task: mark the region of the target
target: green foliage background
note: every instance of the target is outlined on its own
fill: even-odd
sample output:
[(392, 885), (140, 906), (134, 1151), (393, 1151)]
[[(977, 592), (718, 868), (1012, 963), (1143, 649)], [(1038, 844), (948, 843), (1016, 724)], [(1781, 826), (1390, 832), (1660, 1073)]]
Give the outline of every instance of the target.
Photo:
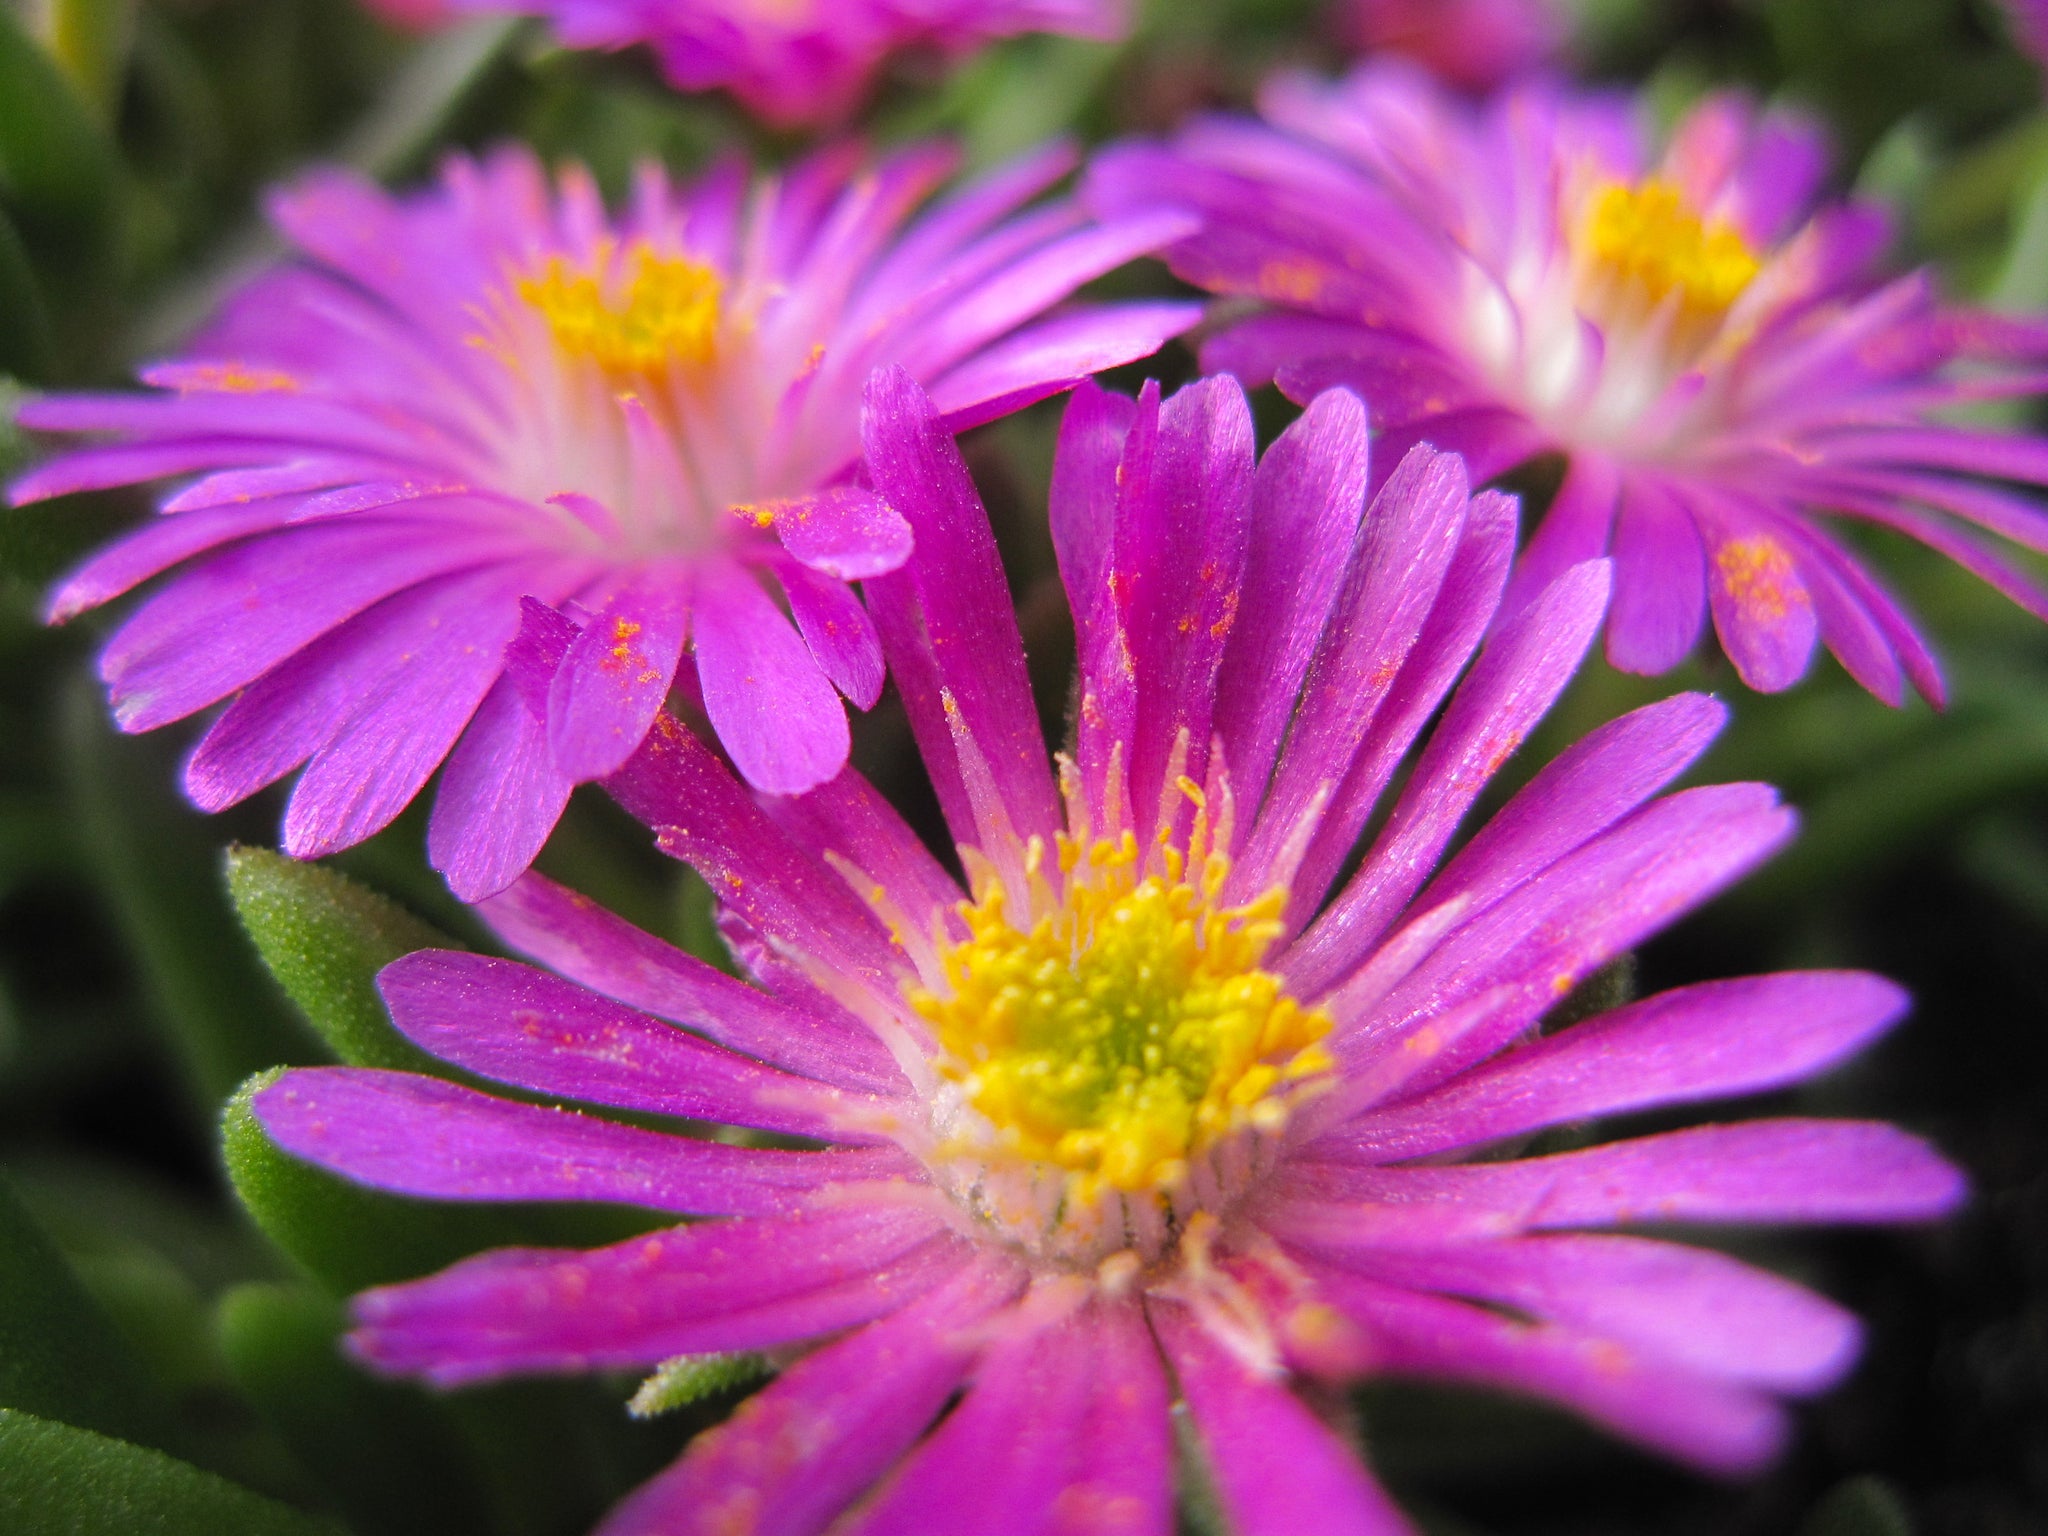
[[(418, 817), (317, 871), (274, 857), (275, 798), (208, 820), (182, 806), (172, 786), (186, 730), (130, 741), (111, 732), (90, 669), (100, 619), (48, 632), (37, 602), (52, 575), (145, 510), (140, 497), (103, 494), (0, 515), (0, 1522), (6, 1532), (569, 1536), (731, 1404), (743, 1366), (701, 1376), (710, 1395), (645, 1423), (625, 1413), (632, 1381), (518, 1383), (444, 1398), (363, 1377), (334, 1353), (342, 1296), (502, 1241), (599, 1242), (655, 1220), (627, 1213), (429, 1208), (340, 1185), (269, 1148), (243, 1108), (252, 1073), (320, 1059), (419, 1066), (367, 990), (377, 963), (426, 942), (484, 942), (421, 861)], [(1895, 541), (1876, 550), (1940, 637), (1956, 700), (1947, 715), (1877, 705), (1829, 665), (1794, 694), (1758, 699), (1711, 669), (1678, 681), (1720, 689), (1738, 716), (1705, 773), (1775, 781), (1805, 813), (1805, 836), (1768, 871), (1639, 957), (1646, 987), (1794, 964), (1868, 965), (1902, 978), (1921, 999), (1915, 1019), (1882, 1049), (1788, 1100), (1812, 1111), (1890, 1116), (1937, 1137), (1977, 1179), (1973, 1208), (1944, 1231), (1773, 1241), (1764, 1256), (1845, 1299), (1870, 1320), (1870, 1356), (1850, 1385), (1812, 1410), (1796, 1453), (1758, 1485), (1719, 1488), (1671, 1471), (1546, 1412), (1475, 1395), (1375, 1388), (1363, 1401), (1374, 1460), (1433, 1530), (1452, 1536), (1645, 1531), (1874, 1536), (2039, 1532), (2048, 1522), (2048, 633), (1945, 564)], [(418, 176), (442, 149), (514, 135), (590, 162), (610, 187), (648, 153), (685, 172), (731, 144), (771, 159), (793, 152), (715, 100), (679, 100), (636, 58), (562, 55), (521, 24), (480, 24), (421, 43), (385, 31), (349, 0), (0, 0), (0, 400), (35, 386), (110, 383), (189, 328), (220, 293), (275, 250), (256, 213), (262, 186), (317, 158), (341, 158), (392, 180)], [(1895, 200), (1904, 259), (1936, 261), (1954, 290), (2013, 308), (2048, 303), (2048, 122), (2036, 73), (2008, 47), (1989, 0), (1586, 0), (1586, 66), (1600, 77), (1649, 82), (1672, 104), (1725, 79), (1809, 104), (1835, 126), (1849, 183)], [(1311, 0), (1156, 0), (1121, 47), (1026, 38), (944, 77), (902, 73), (865, 124), (880, 139), (947, 131), (984, 163), (1058, 132), (1090, 139), (1165, 128), (1191, 108), (1244, 102), (1272, 66), (1337, 64), (1324, 13)], [(1003, 536), (1048, 709), (1057, 712), (1071, 650), (1041, 518), (1055, 410), (1045, 407), (977, 434), (969, 449)], [(543, 866), (645, 925), (710, 954), (707, 896), (602, 802), (578, 800)], [(1593, 669), (1523, 756), (1531, 764), (1601, 719), (1672, 689)], [(887, 703), (857, 728), (857, 760), (906, 795), (903, 723)], [(0, 472), (18, 469), (31, 449), (0, 424)], [(1152, 367), (1174, 382), (1192, 362), (1171, 352)], [(1166, 283), (1156, 267), (1114, 280), (1124, 288)]]

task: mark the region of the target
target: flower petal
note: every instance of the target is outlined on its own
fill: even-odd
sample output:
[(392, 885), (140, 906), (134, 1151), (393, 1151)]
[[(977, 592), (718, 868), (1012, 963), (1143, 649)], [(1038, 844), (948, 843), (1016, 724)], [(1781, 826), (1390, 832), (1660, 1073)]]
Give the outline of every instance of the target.
[(1282, 1384), (1250, 1371), (1180, 1305), (1155, 1300), (1147, 1307), (1181, 1384), (1204, 1456), (1233, 1530), (1241, 1536), (1410, 1536), (1414, 1529), (1347, 1447)]
[(850, 739), (844, 706), (802, 640), (749, 572), (735, 566), (714, 563), (700, 570), (696, 615), (696, 667), (706, 711), (720, 741), (747, 782), (774, 793), (801, 793), (831, 778), (845, 765)]
[(1894, 984), (1868, 973), (1813, 971), (1740, 978), (1664, 992), (1530, 1044), (1410, 1101), (1370, 1112), (1325, 1145), (1343, 1161), (1408, 1159), (1590, 1117), (1754, 1092), (1796, 1083), (1844, 1058), (1899, 1020), (1909, 1001)]
[(690, 572), (677, 564), (665, 562), (643, 567), (630, 575), (571, 644), (553, 678), (548, 703), (548, 738), (558, 772), (574, 782), (602, 779), (618, 769), (643, 740), (672, 685), (690, 617)]
[[(987, 846), (980, 816), (1004, 818), (1017, 838), (1040, 835), (1049, 847), (1061, 823), (1006, 580), (985, 513), (956, 446), (923, 392), (903, 369), (891, 368), (870, 379), (863, 415), (863, 441), (874, 488), (911, 523), (916, 551), (902, 569), (867, 584), (870, 608), (954, 838)], [(963, 730), (986, 764), (998, 804), (977, 806), (963, 773), (944, 701), (950, 698)]]
[(988, 1257), (886, 1317), (801, 1360), (739, 1406), (731, 1418), (695, 1437), (681, 1461), (626, 1499), (599, 1528), (596, 1536), (713, 1536), (726, 1512), (743, 1510), (748, 1536), (815, 1536), (901, 1455), (939, 1414), (972, 1365), (978, 1328), (1023, 1288), (1023, 1272), (1000, 1257)]
[(285, 1150), (361, 1184), (412, 1197), (469, 1201), (587, 1201), (625, 1204), (703, 1216), (776, 1216), (833, 1184), (894, 1174), (893, 1159), (870, 1152), (798, 1152), (743, 1148), (631, 1127), (565, 1110), (508, 1101), (435, 1078), (372, 1069), (308, 1068), (291, 1071), (256, 1096), (253, 1107), (266, 1132)]
[(533, 872), (479, 906), (479, 914), (506, 943), (569, 979), (637, 1010), (676, 1022), (727, 1047), (807, 1077), (852, 1091), (885, 1091), (902, 1087), (901, 1075), (874, 1037), (841, 1016), (796, 1008), (732, 978), (630, 924), (582, 896)]
[(379, 990), (400, 1032), (437, 1057), (491, 1079), (544, 1094), (629, 1110), (833, 1138), (835, 1092), (803, 1079), (787, 1076), (532, 967), (494, 957), (447, 951), (419, 951), (391, 963), (378, 974)]
[(841, 581), (874, 577), (899, 568), (910, 555), (913, 542), (911, 527), (888, 503), (869, 490), (853, 486), (838, 486), (804, 496), (741, 509), (769, 522), (785, 550), (800, 564)]
[(365, 1291), (353, 1303), (352, 1353), (381, 1372), (418, 1376), (443, 1388), (517, 1373), (648, 1367), (679, 1354), (756, 1349), (836, 1332), (895, 1312), (969, 1263), (974, 1252), (945, 1231), (943, 1218), (928, 1207), (881, 1200), (856, 1204), (843, 1197), (831, 1210), (701, 1223), (635, 1238), (593, 1251), (508, 1249), (471, 1258), (424, 1280)]

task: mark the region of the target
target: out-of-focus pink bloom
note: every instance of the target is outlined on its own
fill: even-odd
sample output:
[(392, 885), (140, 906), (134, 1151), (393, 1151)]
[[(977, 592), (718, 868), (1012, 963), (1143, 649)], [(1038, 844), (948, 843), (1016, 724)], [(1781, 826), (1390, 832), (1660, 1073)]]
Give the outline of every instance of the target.
[[(228, 806), (306, 765), (285, 814), (285, 847), (308, 858), (350, 845), (386, 826), (443, 764), (429, 851), (460, 894), (498, 890), (530, 863), (576, 782), (602, 777), (628, 758), (676, 683), (694, 691), (742, 774), (769, 791), (808, 789), (838, 773), (849, 747), (841, 693), (865, 709), (883, 686), (881, 648), (850, 583), (895, 568), (911, 546), (905, 520), (849, 479), (857, 458), (860, 388), (877, 365), (907, 366), (958, 423), (988, 420), (1155, 348), (1199, 314), (1185, 302), (1051, 310), (1080, 285), (1191, 227), (1181, 214), (1093, 222), (1070, 200), (1033, 202), (1071, 168), (1071, 151), (1051, 147), (917, 212), (953, 166), (951, 150), (927, 144), (870, 165), (854, 147), (830, 148), (753, 187), (737, 164), (680, 187), (650, 167), (616, 218), (580, 169), (551, 179), (524, 149), (451, 162), (433, 188), (396, 197), (343, 172), (320, 172), (274, 200), (273, 217), (303, 256), (255, 282), (182, 357), (143, 369), (151, 394), (50, 395), (21, 408), (25, 426), (106, 439), (58, 457), (15, 484), (15, 501), (168, 478), (185, 481), (150, 525), (112, 545), (60, 585), (49, 610), (60, 621), (176, 569), (109, 640), (100, 662), (121, 727), (146, 731), (232, 697), (186, 765), (186, 789), (207, 810)], [(550, 688), (522, 693), (503, 667), (527, 599), (587, 609), (591, 628)]]
[(1899, 530), (1944, 553), (2045, 618), (2048, 589), (1977, 536), (1977, 529), (2048, 551), (2048, 511), (2006, 482), (2048, 486), (2048, 440), (1970, 423), (1953, 408), (2041, 390), (2048, 326), (1944, 303), (1929, 272), (1891, 277), (1880, 263), (1890, 223), (1873, 207), (1817, 200), (1829, 156), (1812, 126), (1729, 95), (1705, 99), (1660, 143), (1634, 98), (1529, 84), (1477, 105), (1404, 65), (1368, 66), (1336, 85), (1294, 77), (1267, 89), (1263, 122), (1217, 118), (1191, 125), (1170, 146), (1122, 145), (1099, 162), (1090, 185), (1098, 209), (1188, 208), (1205, 227), (1168, 254), (1180, 276), (1241, 303), (1203, 349), (1204, 364), (1306, 399), (1339, 382), (1370, 398), (1390, 448), (1420, 440), (1461, 453), (1482, 482), (1544, 453), (1569, 461), (1563, 487), (1527, 546), (1505, 610), (1513, 613), (1567, 565), (1611, 552), (1617, 571), (1607, 657), (1624, 670), (1661, 674), (1695, 650), (1707, 614), (1743, 680), (1759, 690), (1782, 690), (1804, 675), (1819, 640), (1876, 696), (1900, 703), (1909, 683), (1939, 702), (1941, 673), (1914, 625), (1830, 522), (1847, 518)]
[(605, 1521), (601, 1536), (1171, 1532), (1175, 1394), (1233, 1530), (1245, 1536), (1392, 1536), (1410, 1526), (1313, 1404), (1328, 1386), (1387, 1373), (1526, 1390), (1705, 1471), (1751, 1472), (1783, 1445), (1789, 1399), (1826, 1390), (1857, 1354), (1855, 1320), (1823, 1297), (1717, 1252), (1614, 1230), (1644, 1224), (1922, 1221), (1954, 1207), (1963, 1183), (1929, 1147), (1885, 1124), (1791, 1118), (1699, 1127), (1543, 1155), (1495, 1157), (1552, 1126), (1781, 1088), (1828, 1068), (1899, 1018), (1903, 994), (1867, 973), (1799, 972), (1690, 986), (1547, 1032), (1540, 1025), (1581, 981), (1769, 855), (1792, 818), (1759, 783), (1660, 793), (1708, 745), (1725, 711), (1686, 694), (1611, 722), (1562, 755), (1446, 860), (1475, 797), (1564, 688), (1602, 620), (1606, 564), (1575, 565), (1485, 644), (1515, 543), (1512, 500), (1469, 490), (1455, 457), (1414, 448), (1369, 505), (1365, 407), (1330, 391), (1255, 464), (1248, 402), (1228, 379), (1133, 401), (1083, 385), (1063, 428), (1051, 516), (1081, 656), (1071, 757), (1048, 757), (988, 520), (937, 412), (900, 370), (870, 389), (865, 461), (874, 487), (915, 530), (910, 560), (868, 588), (892, 668), (968, 880), (964, 888), (857, 773), (796, 798), (757, 798), (670, 720), (606, 787), (717, 891), (749, 988), (532, 874), (480, 909), (505, 943), (563, 974), (476, 954), (420, 952), (379, 979), (398, 1029), (444, 1061), (532, 1095), (814, 1138), (824, 1150), (776, 1150), (616, 1123), (403, 1072), (335, 1068), (292, 1071), (254, 1096), (255, 1115), (283, 1148), (371, 1186), (432, 1199), (613, 1201), (706, 1219), (595, 1251), (504, 1250), (356, 1298), (351, 1348), (376, 1368), (449, 1386), (517, 1373), (639, 1369), (701, 1351), (774, 1350), (787, 1368)]
[(446, 25), (457, 17), (460, 0), (364, 0), (367, 5), (384, 20), (405, 30), (427, 31)]
[(2002, 0), (2011, 33), (2017, 46), (2044, 68), (2048, 70), (2048, 0)]
[(777, 126), (815, 125), (841, 119), (860, 103), (878, 69), (893, 55), (918, 49), (956, 58), (998, 39), (1035, 32), (1113, 39), (1127, 26), (1127, 0), (426, 0), (451, 11), (474, 14), (528, 14), (547, 18), (560, 42), (568, 48), (610, 50), (647, 45), (672, 83), (685, 90), (727, 89), (757, 115)]
[(1445, 81), (1473, 91), (1485, 91), (1555, 60), (1567, 41), (1569, 30), (1562, 0), (1339, 0), (1339, 25), (1345, 41), (1362, 52), (1399, 54), (1420, 64)]

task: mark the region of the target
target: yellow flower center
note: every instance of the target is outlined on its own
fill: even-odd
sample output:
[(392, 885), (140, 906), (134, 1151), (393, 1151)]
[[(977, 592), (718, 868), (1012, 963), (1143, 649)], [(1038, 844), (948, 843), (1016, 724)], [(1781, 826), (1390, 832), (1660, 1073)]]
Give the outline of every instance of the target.
[(1016, 1154), (1075, 1174), (1074, 1196), (1084, 1203), (1107, 1191), (1168, 1191), (1185, 1179), (1189, 1161), (1222, 1137), (1246, 1128), (1271, 1131), (1283, 1124), (1290, 1102), (1332, 1064), (1318, 1043), (1332, 1025), (1326, 1013), (1301, 1007), (1260, 963), (1280, 931), (1286, 892), (1277, 889), (1244, 906), (1222, 907), (1216, 900), (1230, 862), (1211, 853), (1192, 872), (1176, 849), (1163, 849), (1165, 872), (1140, 876), (1138, 842), (1128, 833), (1120, 841), (1059, 842), (1065, 895), (1027, 929), (1013, 924), (998, 880), (963, 910), (970, 936), (942, 953), (949, 992), (913, 992), (912, 1005), (934, 1025), (943, 1053), (941, 1067)]
[(1608, 182), (1590, 200), (1581, 230), (1580, 253), (1617, 298), (1658, 308), (1676, 294), (1681, 320), (1718, 320), (1736, 301), (1759, 272), (1760, 262), (1739, 231), (1725, 220), (1704, 221), (1677, 186), (1654, 177), (1635, 185)]
[(605, 247), (587, 266), (553, 255), (536, 273), (517, 280), (517, 293), (543, 316), (560, 350), (570, 357), (590, 359), (608, 373), (631, 378), (660, 373), (675, 364), (701, 366), (714, 360), (718, 347), (723, 281), (713, 267), (686, 257), (660, 254), (647, 241), (637, 241), (620, 257)]

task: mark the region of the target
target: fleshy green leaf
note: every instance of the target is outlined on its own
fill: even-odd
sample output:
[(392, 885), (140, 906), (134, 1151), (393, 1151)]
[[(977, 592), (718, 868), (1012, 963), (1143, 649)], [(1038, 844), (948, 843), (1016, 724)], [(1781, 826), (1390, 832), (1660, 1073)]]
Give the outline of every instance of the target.
[(48, 1536), (336, 1536), (337, 1528), (164, 1454), (71, 1425), (46, 1420), (16, 1410), (0, 1409), (0, 1530)]
[(229, 1176), (245, 1207), (275, 1244), (335, 1295), (422, 1275), (481, 1250), (512, 1245), (598, 1245), (673, 1222), (673, 1218), (618, 1208), (473, 1205), (405, 1199), (353, 1184), (282, 1151), (264, 1132), (249, 1105), (254, 1096), (281, 1074), (274, 1070), (254, 1076), (233, 1095), (223, 1116), (223, 1152)]
[(206, 823), (176, 801), (169, 755), (154, 742), (120, 738), (105, 725), (96, 693), (80, 686), (65, 702), (65, 766), (83, 846), (130, 947), (140, 959), (156, 1006), (195, 1091), (209, 1104), (217, 1103), (253, 1072), (278, 1063), (312, 1060), (312, 1044), (241, 939), (217, 880), (215, 841)]
[(365, 1529), (391, 1535), (446, 1536), (492, 1529), (487, 1500), (474, 1476), (466, 1448), (445, 1404), (414, 1388), (377, 1381), (343, 1357), (338, 1347), (344, 1316), (332, 1300), (305, 1287), (260, 1284), (238, 1287), (222, 1298), (218, 1322), (221, 1345), (237, 1384), (313, 1477), (335, 1508)]
[(14, 7), (0, 7), (0, 186), (26, 213), (83, 231), (101, 227), (111, 213), (120, 170), (113, 144), (49, 54), (25, 29)]
[(402, 1036), (391, 1024), (374, 984), (376, 973), (389, 962), (418, 949), (455, 947), (449, 938), (387, 899), (339, 873), (261, 848), (235, 847), (228, 851), (225, 876), (238, 916), (271, 973), (341, 1060), (354, 1065), (446, 1072), (441, 1065)]
[[(166, 1443), (169, 1415), (136, 1353), (90, 1296), (72, 1269), (6, 1183), (0, 1181), (0, 1405), (152, 1444)], [(0, 1529), (29, 1530), (0, 1521)]]

